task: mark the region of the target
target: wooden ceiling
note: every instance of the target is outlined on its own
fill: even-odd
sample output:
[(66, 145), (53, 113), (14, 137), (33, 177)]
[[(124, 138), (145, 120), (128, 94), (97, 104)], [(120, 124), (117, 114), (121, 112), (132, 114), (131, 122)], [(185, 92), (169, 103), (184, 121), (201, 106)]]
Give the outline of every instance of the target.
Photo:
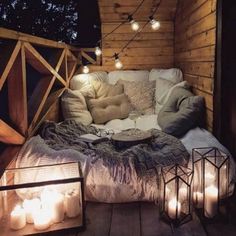
[[(129, 14), (131, 14), (142, 1), (143, 0), (98, 0), (101, 20), (102, 23), (115, 22), (119, 22), (122, 20), (126, 20)], [(159, 9), (155, 15), (159, 20), (165, 21), (174, 20), (176, 9), (177, 4), (177, 0), (162, 0), (161, 4)], [(146, 21), (151, 14), (156, 5), (161, 1), (159, 0), (144, 0), (143, 4), (142, 5), (139, 10), (135, 13), (134, 18), (138, 20), (139, 21)]]

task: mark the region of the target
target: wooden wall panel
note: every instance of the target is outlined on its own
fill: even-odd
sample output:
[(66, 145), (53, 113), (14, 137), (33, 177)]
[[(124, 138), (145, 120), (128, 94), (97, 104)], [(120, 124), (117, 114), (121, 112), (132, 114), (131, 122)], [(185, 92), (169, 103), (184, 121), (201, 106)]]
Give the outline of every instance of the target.
[[(120, 53), (120, 58), (124, 65), (123, 69), (141, 69), (162, 68), (166, 68), (173, 67), (174, 63), (174, 22), (177, 0), (166, 0), (161, 2), (160, 8), (154, 16), (161, 21), (161, 28), (157, 31), (152, 30), (149, 24), (139, 33), (135, 39), (121, 55)], [(118, 24), (127, 19), (128, 15), (134, 11), (141, 1), (142, 0), (116, 0), (112, 1), (108, 0), (99, 0), (99, 5), (102, 28), (102, 37), (113, 30)], [(103, 52), (102, 59), (102, 67), (92, 66), (92, 70), (104, 70), (108, 71), (115, 70), (113, 56), (115, 52), (119, 52), (124, 45), (134, 36), (135, 32), (132, 31), (129, 23), (126, 23), (102, 41), (102, 48)], [(154, 1), (152, 0), (145, 0), (141, 8), (134, 14), (133, 18), (139, 22), (141, 27), (144, 25), (154, 8), (159, 2), (159, 0)]]
[(175, 66), (181, 68), (184, 74), (184, 78), (193, 86), (193, 92), (198, 95), (205, 97), (206, 104), (207, 126), (209, 130), (212, 130), (213, 120), (213, 98), (214, 76), (215, 51), (216, 35), (216, 0), (179, 0), (176, 13), (174, 43), (174, 58)]

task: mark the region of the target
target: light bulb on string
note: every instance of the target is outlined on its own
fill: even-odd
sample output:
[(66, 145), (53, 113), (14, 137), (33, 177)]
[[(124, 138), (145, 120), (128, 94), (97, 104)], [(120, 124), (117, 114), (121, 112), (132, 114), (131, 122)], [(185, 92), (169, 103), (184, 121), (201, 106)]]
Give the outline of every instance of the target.
[(101, 56), (102, 52), (102, 51), (98, 45), (95, 49), (95, 52), (96, 56)]
[(149, 21), (153, 30), (158, 30), (160, 27), (160, 22), (152, 17), (152, 16), (149, 17), (150, 21)]
[(140, 27), (139, 23), (135, 21), (131, 15), (128, 17), (129, 22), (131, 25), (131, 27), (133, 31), (138, 31)]
[(123, 66), (122, 62), (120, 61), (119, 56), (116, 52), (114, 56), (115, 58), (115, 65), (116, 69), (121, 69)]
[(89, 72), (89, 67), (86, 65), (84, 65), (82, 70), (84, 74), (88, 74)]

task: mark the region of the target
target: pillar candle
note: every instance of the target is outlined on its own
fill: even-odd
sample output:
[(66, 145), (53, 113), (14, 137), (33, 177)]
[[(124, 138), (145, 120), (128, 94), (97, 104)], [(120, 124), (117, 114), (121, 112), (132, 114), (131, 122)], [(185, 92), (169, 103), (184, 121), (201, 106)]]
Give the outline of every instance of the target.
[(67, 192), (65, 196), (65, 207), (66, 215), (70, 218), (72, 218), (78, 216), (80, 213), (81, 208), (80, 203), (80, 196), (78, 191), (72, 190), (74, 191)]
[(26, 224), (26, 214), (24, 209), (19, 205), (17, 205), (13, 210), (10, 215), (10, 228), (14, 230), (18, 230), (24, 228)]
[(207, 187), (205, 190), (205, 194), (204, 211), (204, 215), (209, 218), (213, 218), (217, 213), (218, 201), (218, 189), (212, 185), (212, 186)]
[(45, 230), (50, 227), (51, 221), (51, 211), (50, 213), (49, 209), (39, 209), (36, 213), (35, 211), (33, 215), (34, 223), (34, 228), (37, 230)]
[(41, 195), (41, 198), (42, 208), (47, 209), (49, 209), (51, 213), (51, 218), (53, 223), (58, 223), (64, 220), (65, 209), (64, 204), (64, 196), (60, 193), (56, 192), (58, 191), (45, 189), (44, 190)]
[(194, 203), (197, 208), (202, 208), (203, 206), (203, 193), (199, 192), (194, 192), (193, 195), (193, 199)]
[(35, 198), (30, 200), (26, 199), (24, 200), (23, 205), (24, 210), (25, 208), (26, 215), (26, 219), (27, 223), (34, 223), (33, 214), (39, 210), (41, 205), (41, 203), (39, 199), (37, 198)]
[[(180, 215), (181, 210), (181, 206), (180, 202), (178, 202), (176, 198), (173, 198), (173, 199), (169, 201), (168, 206), (168, 214), (171, 219), (175, 219), (179, 217)], [(176, 214), (177, 212), (177, 216)]]

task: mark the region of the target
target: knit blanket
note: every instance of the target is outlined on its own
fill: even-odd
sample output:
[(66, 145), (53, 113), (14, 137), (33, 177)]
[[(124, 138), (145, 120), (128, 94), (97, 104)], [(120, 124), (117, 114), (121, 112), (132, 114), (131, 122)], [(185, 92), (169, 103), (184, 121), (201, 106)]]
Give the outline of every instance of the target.
[[(117, 178), (121, 182), (129, 182), (130, 177), (123, 174), (119, 175), (120, 168), (129, 168), (133, 165), (138, 177), (143, 179), (147, 178), (149, 179), (157, 176), (161, 168), (159, 167), (171, 165), (176, 163), (186, 165), (189, 159), (189, 154), (180, 140), (172, 136), (158, 130), (154, 129), (150, 131), (153, 137), (152, 141), (149, 143), (142, 143), (125, 149), (117, 150), (110, 140), (104, 141), (97, 144), (86, 143), (80, 139), (80, 135), (89, 133), (93, 134), (97, 134), (98, 130), (92, 126), (85, 126), (72, 120), (66, 120), (60, 123), (48, 122), (44, 124), (40, 133), (41, 137), (44, 139), (46, 144), (53, 149), (56, 150), (72, 149), (84, 154), (90, 159), (93, 159), (93, 163), (102, 159), (104, 165), (110, 170), (110, 174), (116, 182)], [(130, 174), (130, 171), (126, 172)]]

